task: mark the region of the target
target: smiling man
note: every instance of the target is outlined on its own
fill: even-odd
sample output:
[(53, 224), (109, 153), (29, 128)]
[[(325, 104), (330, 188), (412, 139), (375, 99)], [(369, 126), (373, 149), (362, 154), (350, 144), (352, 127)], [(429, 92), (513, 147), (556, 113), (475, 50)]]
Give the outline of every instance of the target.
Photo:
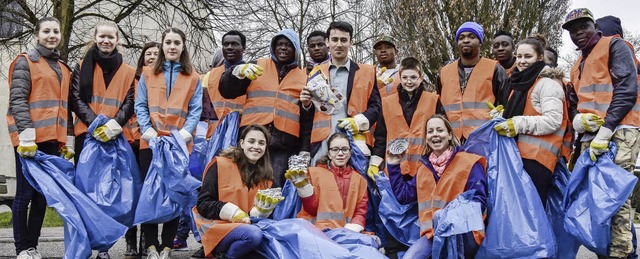
[[(572, 41), (581, 53), (581, 55), (571, 69), (571, 83), (578, 98), (577, 111), (569, 112), (573, 119), (573, 127), (579, 135), (578, 140), (583, 151), (589, 148), (591, 158), (595, 161), (598, 156), (608, 151), (609, 142), (613, 142), (619, 147), (613, 162), (633, 174), (634, 166), (640, 150), (640, 104), (638, 100), (638, 79), (631, 49), (619, 38), (610, 36), (604, 37), (596, 24), (590, 10), (586, 8), (578, 8), (568, 13), (562, 28), (568, 31)], [(632, 225), (633, 212), (629, 198), (611, 219), (611, 238), (608, 255), (599, 255), (607, 258), (625, 258), (633, 252), (632, 237)]]
[(515, 67), (515, 63), (514, 50), (515, 46), (513, 36), (508, 32), (500, 30), (494, 34), (492, 42), (492, 52), (493, 56), (507, 72), (509, 75)]
[(441, 99), (445, 112), (453, 127), (455, 133), (461, 141), (465, 141), (472, 131), (489, 120), (489, 111), (486, 102), (495, 103), (501, 92), (500, 88), (508, 77), (505, 70), (497, 61), (479, 56), (483, 41), (484, 33), (483, 28), (475, 22), (466, 22), (458, 28), (456, 35), (456, 42), (460, 58), (442, 68), (437, 79), (436, 89)]
[(389, 95), (397, 92), (397, 86), (401, 83), (398, 74), (399, 66), (396, 61), (397, 49), (395, 43), (395, 39), (390, 36), (383, 35), (377, 39), (375, 44), (373, 46), (378, 65), (376, 66), (377, 76), (377, 82), (382, 99), (383, 98)]

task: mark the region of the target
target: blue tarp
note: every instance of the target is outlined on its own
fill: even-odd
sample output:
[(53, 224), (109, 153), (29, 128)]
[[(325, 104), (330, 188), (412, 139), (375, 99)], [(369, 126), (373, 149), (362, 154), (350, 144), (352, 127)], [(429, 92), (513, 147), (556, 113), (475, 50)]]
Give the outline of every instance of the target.
[(282, 195), (285, 199), (277, 205), (273, 212), (272, 216), (274, 220), (280, 220), (292, 218), (296, 218), (298, 213), (301, 211), (302, 207), (301, 199), (298, 195), (297, 190), (291, 181), (287, 180), (284, 185), (282, 189)]
[(557, 253), (555, 257), (550, 257), (559, 259), (570, 258), (575, 258), (580, 245), (564, 228), (564, 221), (565, 213), (563, 205), (564, 195), (567, 185), (569, 181), (570, 173), (563, 158), (562, 157), (556, 166), (554, 173), (552, 185), (549, 188), (546, 207), (546, 211), (553, 229), (558, 245)]
[(611, 218), (620, 208), (630, 196), (637, 181), (637, 177), (617, 165), (613, 161), (618, 148), (610, 142), (610, 151), (598, 157), (597, 161), (593, 162), (590, 158), (588, 149), (581, 154), (577, 161), (568, 183), (564, 199), (564, 207), (566, 211), (566, 216), (564, 220), (564, 227), (567, 232), (578, 240), (578, 242), (590, 250), (598, 254), (607, 255), (609, 250)]
[(236, 146), (238, 141), (238, 133), (240, 125), (240, 121), (241, 115), (239, 111), (233, 111), (225, 116), (222, 120), (220, 120), (218, 125), (217, 125), (213, 134), (210, 138), (208, 143), (205, 163), (202, 164), (206, 167), (213, 158), (219, 154), (219, 152), (231, 146)]
[(334, 241), (350, 251), (352, 255), (357, 255), (358, 257), (370, 259), (379, 258), (387, 258), (378, 250), (379, 246), (373, 237), (366, 234), (359, 233), (349, 230), (345, 228), (339, 228), (326, 231), (325, 230), (325, 234)]
[(99, 115), (88, 128), (88, 133), (84, 143), (84, 147), (77, 162), (76, 173), (74, 183), (77, 188), (92, 200), (107, 214), (122, 224), (129, 227), (133, 225), (134, 217), (141, 186), (140, 174), (135, 155), (130, 145), (123, 134), (118, 135), (115, 139), (104, 143), (91, 136), (96, 128), (105, 124), (110, 119), (103, 115)]
[(189, 159), (187, 146), (178, 132), (174, 130), (170, 136), (165, 136), (158, 138), (153, 138), (150, 143), (150, 147), (153, 152), (153, 158), (150, 167), (143, 185), (135, 216), (135, 224), (148, 223), (163, 223), (173, 219), (179, 217), (183, 210), (192, 208), (196, 203), (198, 193), (197, 188), (201, 186), (200, 181), (191, 176), (188, 170)]
[(71, 163), (62, 158), (45, 154), (39, 150), (33, 159), (20, 158), (24, 175), (27, 180), (37, 191), (45, 196), (48, 206), (55, 208), (64, 222), (65, 259), (87, 258), (91, 256), (91, 249), (106, 251), (126, 233), (127, 227), (119, 223), (105, 213), (89, 198), (76, 188), (73, 184), (74, 167)]
[(501, 136), (493, 129), (494, 125), (503, 121), (502, 117), (485, 123), (471, 134), (464, 146), (465, 151), (487, 157), (487, 170), (489, 195), (487, 207), (488, 211), (488, 221), (485, 238), (475, 258), (542, 258), (551, 257), (556, 254), (556, 242), (550, 223), (536, 189), (530, 177), (524, 169), (518, 148), (513, 138)]
[(464, 257), (464, 245), (462, 235), (474, 231), (484, 230), (484, 224), (481, 209), (481, 204), (472, 200), (475, 190), (471, 190), (461, 194), (443, 209), (434, 214), (433, 223), (434, 221), (434, 236), (432, 246), (432, 258), (452, 258), (454, 259)]
[(405, 205), (400, 204), (395, 197), (388, 177), (382, 171), (376, 179), (376, 183), (381, 197), (378, 210), (378, 214), (387, 230), (396, 240), (405, 245), (410, 246), (420, 237), (420, 229), (418, 217), (418, 209), (417, 202), (413, 202)]

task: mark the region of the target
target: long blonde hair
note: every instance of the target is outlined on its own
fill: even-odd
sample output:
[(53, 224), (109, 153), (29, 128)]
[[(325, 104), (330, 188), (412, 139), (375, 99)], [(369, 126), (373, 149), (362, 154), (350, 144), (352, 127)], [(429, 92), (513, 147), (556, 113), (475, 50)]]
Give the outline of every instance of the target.
[(429, 146), (428, 147), (426, 133), (427, 135), (427, 125), (430, 120), (435, 119), (441, 119), (444, 123), (447, 130), (452, 137), (449, 141), (449, 147), (456, 147), (461, 145), (461, 143), (458, 137), (454, 133), (452, 125), (444, 115), (437, 114), (433, 114), (426, 122), (424, 128), (424, 134), (423, 139), (424, 143), (423, 150), (423, 155), (429, 155), (432, 151), (430, 147)]

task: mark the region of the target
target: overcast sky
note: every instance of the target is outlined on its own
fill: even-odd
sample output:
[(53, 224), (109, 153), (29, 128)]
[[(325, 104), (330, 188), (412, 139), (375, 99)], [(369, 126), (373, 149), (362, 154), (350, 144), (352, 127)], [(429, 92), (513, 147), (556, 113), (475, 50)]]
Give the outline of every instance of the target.
[[(612, 15), (620, 18), (623, 28), (624, 28), (630, 31), (634, 34), (640, 34), (640, 24), (638, 16), (640, 9), (640, 0), (573, 0), (570, 9), (585, 7), (591, 10), (595, 19), (608, 15)], [(572, 42), (567, 31), (563, 29), (563, 44), (560, 55), (563, 56), (568, 53), (575, 52), (575, 46)]]

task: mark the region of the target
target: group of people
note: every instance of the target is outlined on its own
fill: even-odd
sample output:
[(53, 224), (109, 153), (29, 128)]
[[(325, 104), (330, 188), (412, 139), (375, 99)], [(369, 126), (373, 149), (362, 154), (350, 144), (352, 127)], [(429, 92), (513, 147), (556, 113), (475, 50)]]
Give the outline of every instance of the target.
[[(375, 181), (383, 170), (389, 178), (395, 198), (402, 204), (419, 202), (420, 237), (410, 248), (388, 236), (384, 251), (392, 259), (403, 253), (405, 258), (429, 258), (431, 251), (434, 215), (464, 191), (475, 190), (472, 200), (485, 212), (488, 196), (487, 159), (464, 151), (460, 147), (478, 127), (495, 118), (505, 118), (493, 128), (498, 134), (515, 139), (525, 168), (541, 200), (545, 204), (556, 164), (565, 162), (587, 150), (594, 161), (607, 150), (611, 141), (619, 147), (615, 162), (631, 174), (640, 148), (640, 108), (638, 63), (629, 44), (622, 38), (619, 20), (596, 21), (588, 8), (572, 9), (562, 25), (581, 54), (566, 82), (557, 66), (557, 53), (547, 46), (541, 34), (516, 41), (508, 32), (496, 32), (491, 44), (495, 60), (480, 55), (485, 36), (482, 26), (470, 21), (459, 26), (455, 39), (459, 58), (441, 68), (434, 88), (425, 81), (422, 62), (411, 56), (396, 62), (398, 51), (393, 38), (383, 35), (373, 46), (379, 65), (360, 64), (348, 58), (354, 32), (349, 22), (332, 22), (326, 31), (315, 31), (306, 37), (310, 58), (305, 67), (298, 62), (302, 44), (293, 30), (284, 29), (272, 37), (269, 57), (247, 62), (243, 58), (247, 38), (239, 31), (229, 31), (222, 36), (222, 50), (214, 56), (211, 70), (201, 77), (192, 66), (184, 32), (174, 27), (163, 31), (160, 43), (145, 44), (136, 69), (125, 63), (117, 47), (120, 35), (115, 23), (103, 22), (97, 24), (82, 60), (73, 70), (59, 60), (60, 24), (55, 18), (43, 18), (35, 26), (36, 48), (18, 56), (9, 70), (10, 100), (7, 121), (16, 156), (17, 188), (13, 209), (13, 224), (17, 258), (41, 258), (36, 247), (47, 201), (23, 177), (19, 156), (32, 158), (37, 150), (69, 159), (80, 155), (87, 133), (105, 143), (124, 133), (137, 156), (142, 180), (147, 174), (153, 155), (148, 142), (177, 130), (185, 143), (192, 144), (199, 121), (208, 122), (207, 138), (213, 135), (217, 123), (234, 110), (242, 110), (237, 147), (227, 149), (207, 164), (192, 219), (202, 230), (202, 248), (195, 257), (253, 258), (259, 256), (255, 250), (262, 241), (261, 229), (250, 224), (253, 218), (268, 218), (281, 200), (263, 196), (260, 190), (283, 186), (286, 180), (294, 184), (303, 206), (297, 217), (307, 219), (320, 229), (345, 228), (358, 233), (376, 235), (365, 230), (368, 207), (367, 176)], [(170, 258), (171, 249), (184, 246), (187, 234), (177, 232), (181, 221), (192, 222), (189, 218), (176, 218), (164, 223), (159, 242), (157, 224), (141, 224), (144, 241), (138, 248), (135, 226), (126, 233), (127, 258)], [(609, 254), (604, 256), (620, 259), (632, 254), (632, 205), (629, 200), (613, 217)], [(314, 69), (319, 69), (325, 85), (345, 102), (328, 114), (312, 103), (317, 94), (307, 79)], [(464, 256), (473, 257), (482, 243), (484, 232), (474, 231), (464, 235)], [(369, 158), (368, 172), (358, 172), (348, 162), (356, 148)], [(289, 170), (288, 159), (294, 155), (306, 157), (311, 161), (308, 170)], [(408, 140), (407, 150), (399, 154), (388, 151), (388, 143), (401, 138)], [(99, 113), (111, 118), (91, 134), (86, 130)], [(97, 258), (109, 258), (108, 251), (99, 251)]]

